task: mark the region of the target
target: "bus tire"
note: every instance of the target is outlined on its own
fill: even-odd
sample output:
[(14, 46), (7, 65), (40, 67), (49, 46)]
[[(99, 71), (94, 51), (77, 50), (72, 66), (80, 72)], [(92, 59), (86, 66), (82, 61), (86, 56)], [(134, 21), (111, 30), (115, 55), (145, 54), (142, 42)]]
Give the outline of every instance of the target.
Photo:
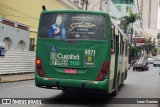
[(127, 72), (128, 72), (126, 69), (125, 74), (124, 80), (126, 80), (127, 76)]
[(112, 96), (117, 96), (118, 92), (118, 86), (116, 82), (115, 90), (112, 92)]
[(123, 79), (120, 85), (121, 86), (125, 85), (124, 84), (124, 80)]
[(118, 85), (119, 77), (119, 73), (118, 76), (115, 86), (115, 90), (112, 92), (112, 96), (117, 96), (118, 92)]
[(70, 91), (65, 88), (62, 88), (62, 92), (65, 93), (69, 93)]
[(121, 83), (120, 86), (123, 86), (124, 84), (124, 77), (125, 73), (122, 73), (121, 79)]

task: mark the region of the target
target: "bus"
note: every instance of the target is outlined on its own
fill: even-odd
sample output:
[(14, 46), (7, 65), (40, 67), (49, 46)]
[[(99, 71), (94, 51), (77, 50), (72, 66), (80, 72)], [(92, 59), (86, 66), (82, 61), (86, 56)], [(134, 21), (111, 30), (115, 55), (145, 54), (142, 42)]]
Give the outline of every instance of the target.
[(73, 91), (86, 91), (101, 92), (114, 95), (117, 95), (119, 86), (122, 85), (127, 76), (128, 66), (128, 39), (122, 31), (113, 20), (108, 13), (102, 12), (91, 11), (79, 10), (43, 10), (40, 17), (37, 40), (36, 56), (35, 79), (35, 86), (42, 88), (58, 89), (64, 92)]

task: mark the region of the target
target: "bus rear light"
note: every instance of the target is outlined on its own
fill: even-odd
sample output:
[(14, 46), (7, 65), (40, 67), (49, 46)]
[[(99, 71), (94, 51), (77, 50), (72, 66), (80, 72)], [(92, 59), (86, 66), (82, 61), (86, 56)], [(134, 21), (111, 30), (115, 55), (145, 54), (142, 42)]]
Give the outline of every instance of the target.
[(108, 62), (104, 62), (102, 65), (100, 70), (96, 79), (97, 81), (101, 81), (105, 79), (107, 74), (109, 70), (109, 63)]
[(40, 58), (36, 58), (36, 70), (39, 76), (44, 77), (46, 76), (44, 70), (42, 66), (42, 63)]
[(41, 61), (38, 57), (36, 60), (36, 65), (42, 64), (41, 63)]
[(109, 63), (107, 62), (105, 62), (102, 64), (103, 68), (109, 68)]

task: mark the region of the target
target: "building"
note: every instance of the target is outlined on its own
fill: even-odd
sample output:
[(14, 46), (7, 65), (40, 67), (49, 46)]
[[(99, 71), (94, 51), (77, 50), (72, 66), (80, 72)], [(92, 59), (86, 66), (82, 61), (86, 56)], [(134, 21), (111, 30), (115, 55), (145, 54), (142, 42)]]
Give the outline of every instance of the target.
[[(127, 16), (131, 15), (130, 14), (130, 10), (132, 10), (133, 13), (139, 13), (138, 3), (137, 5), (135, 5), (135, 1), (133, 0), (112, 0), (115, 5), (120, 12), (121, 12), (122, 16), (122, 17)], [(141, 22), (142, 21), (138, 20), (134, 23), (133, 24), (133, 38), (136, 37), (141, 37), (142, 35), (142, 31)], [(131, 34), (130, 36), (131, 30), (131, 23), (128, 27), (126, 32), (124, 33), (128, 33), (127, 34), (130, 39)]]
[(41, 13), (42, 9), (42, 5), (45, 5), (48, 10), (65, 9), (63, 10), (70, 9), (78, 9), (78, 6), (74, 4), (71, 0), (20, 0), (0, 0), (0, 45), (4, 44), (5, 42), (5, 50), (4, 57), (0, 57), (0, 74), (22, 73), (31, 72), (35, 72), (35, 53), (34, 51), (29, 51), (29, 47), (31, 50), (34, 48), (30, 48), (36, 45), (37, 31), (38, 29), (39, 17)]
[(16, 22), (3, 18), (0, 17), (0, 42), (4, 42), (5, 44), (5, 50), (19, 50), (28, 51), (29, 49), (29, 34), (30, 34), (29, 30), (29, 26)]
[[(158, 7), (158, 20), (157, 24), (158, 30), (160, 30), (160, 0), (159, 0)], [(157, 32), (159, 32), (160, 34), (160, 31)]]
[[(74, 4), (71, 0), (1, 0), (0, 3), (0, 17), (11, 20), (11, 21), (20, 23), (28, 26), (29, 28), (29, 36), (31, 44), (35, 45), (36, 43), (37, 31), (38, 29), (39, 17), (42, 10), (42, 5), (45, 5), (48, 10), (66, 9), (78, 9), (78, 6)], [(1, 34), (0, 37), (1, 39)], [(22, 34), (21, 36), (23, 36)]]
[(85, 2), (83, 3), (82, 4), (82, 0), (72, 0), (73, 2), (77, 4), (80, 8), (79, 9), (87, 10), (85, 9), (92, 11), (101, 11), (109, 13), (112, 18), (114, 19), (117, 24), (120, 24), (120, 19), (122, 15), (121, 14), (115, 6), (111, 0), (88, 0), (88, 4), (87, 7)]
[(158, 31), (157, 28), (158, 8), (158, 0), (142, 0), (142, 22), (143, 34), (145, 35), (146, 33), (150, 35), (151, 38), (151, 36), (156, 39), (157, 39), (157, 35)]

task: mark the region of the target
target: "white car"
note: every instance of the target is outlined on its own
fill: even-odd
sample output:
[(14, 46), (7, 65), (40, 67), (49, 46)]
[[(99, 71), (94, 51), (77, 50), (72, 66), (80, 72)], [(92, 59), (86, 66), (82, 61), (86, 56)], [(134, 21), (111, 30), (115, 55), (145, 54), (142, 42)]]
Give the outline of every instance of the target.
[(149, 64), (153, 64), (154, 63), (154, 59), (150, 57), (151, 58), (147, 58), (146, 62)]
[(153, 64), (153, 66), (160, 66), (160, 60), (155, 60)]

